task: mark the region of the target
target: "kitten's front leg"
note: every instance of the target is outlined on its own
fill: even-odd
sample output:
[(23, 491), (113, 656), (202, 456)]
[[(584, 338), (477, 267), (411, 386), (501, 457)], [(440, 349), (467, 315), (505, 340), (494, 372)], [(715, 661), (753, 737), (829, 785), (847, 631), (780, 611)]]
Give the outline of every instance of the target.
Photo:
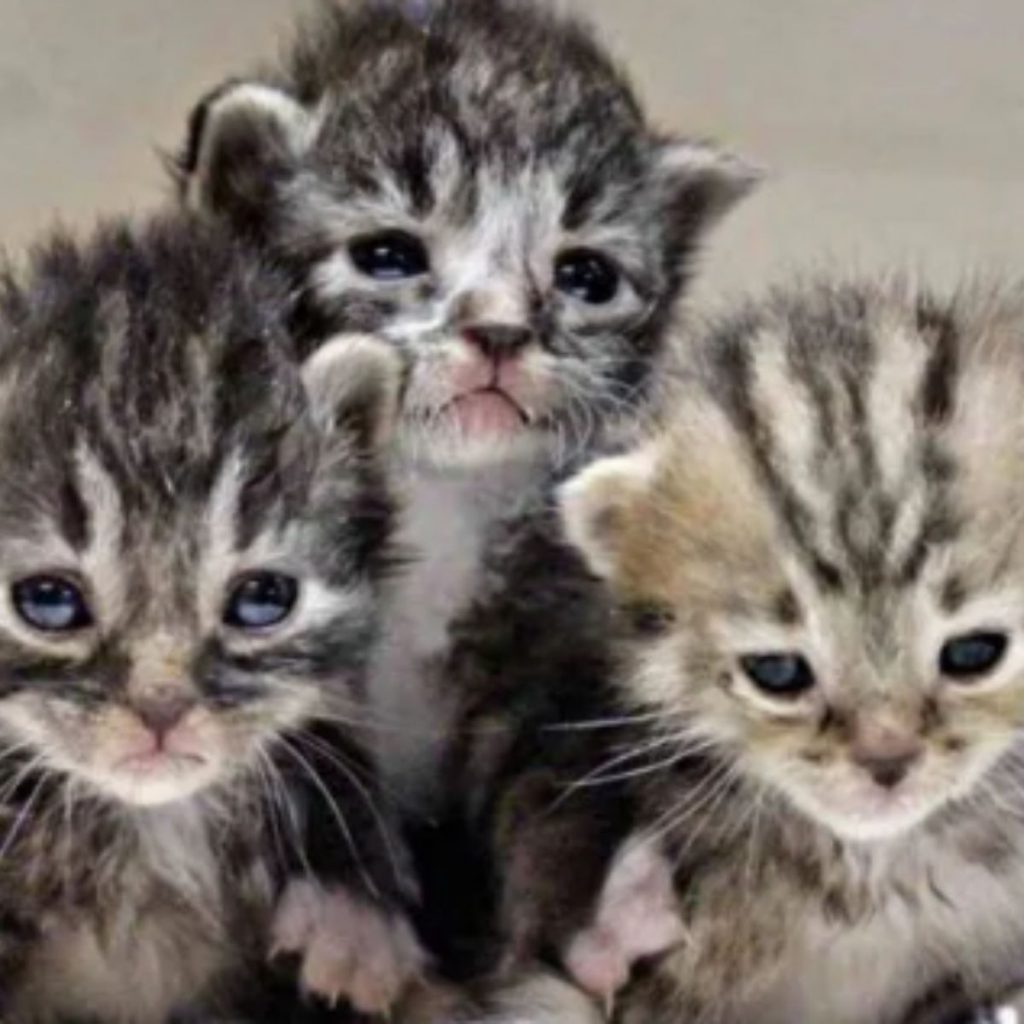
[(498, 826), (499, 847), (504, 846), (504, 916), (511, 941), (505, 968), (519, 969), (533, 957), (557, 952), (567, 972), (584, 990), (609, 1008), (639, 960), (662, 953), (681, 943), (685, 936), (670, 864), (657, 842), (630, 833), (627, 823), (628, 805), (609, 787), (564, 799), (564, 791), (543, 772), (531, 772), (519, 780), (505, 797), (504, 822)]
[(640, 960), (663, 953), (684, 941), (686, 935), (674, 887), (672, 870), (664, 853), (654, 840), (634, 837), (624, 844), (610, 866), (590, 924), (573, 937), (564, 953), (565, 967), (580, 986), (610, 1007), (618, 991), (627, 983), (635, 965)]
[(305, 992), (333, 1004), (345, 1000), (363, 1014), (386, 1014), (411, 982), (422, 974), (427, 960), (406, 914), (417, 893), (400, 838), (382, 809), (367, 757), (333, 726), (322, 725), (306, 731), (301, 751), (288, 774), (290, 797), (301, 813), (295, 842), (289, 844), (288, 875), (278, 901), (271, 929), (270, 955), (295, 954), (299, 959), (300, 984)]
[(427, 960), (404, 914), (372, 901), (342, 882), (324, 883), (293, 876), (288, 882), (275, 912), (272, 954), (293, 953), (302, 956), (301, 983), (304, 990), (333, 1004), (345, 999), (361, 1012), (386, 1015), (410, 982), (420, 975)]

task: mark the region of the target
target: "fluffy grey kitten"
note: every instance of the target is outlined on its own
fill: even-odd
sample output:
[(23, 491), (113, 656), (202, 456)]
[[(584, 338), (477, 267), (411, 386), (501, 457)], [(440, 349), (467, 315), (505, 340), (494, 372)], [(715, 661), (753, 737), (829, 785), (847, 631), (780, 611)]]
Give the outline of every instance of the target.
[(585, 28), (543, 6), (512, 0), (441, 0), (433, 4), (369, 3), (325, 4), (277, 68), (222, 86), (197, 107), (179, 169), (182, 191), (192, 206), (222, 215), (237, 230), (271, 247), (290, 265), (302, 299), (297, 319), (310, 342), (337, 330), (371, 331), (392, 340), (408, 362), (401, 435), (410, 465), (409, 541), (424, 556), (405, 586), (374, 675), (384, 717), (399, 723), (387, 761), (419, 766), (422, 742), (408, 732), (430, 728), (432, 713), (424, 701), (426, 668), (444, 647), (448, 617), (474, 585), (486, 525), (516, 503), (548, 469), (632, 421), (650, 397), (678, 297), (692, 272), (695, 250), (710, 225), (752, 187), (752, 169), (707, 144), (663, 136), (650, 128), (626, 80)]
[(297, 994), (264, 966), (271, 951), (305, 950), (304, 978), (365, 1008), (378, 1008), (391, 970), (408, 969), (419, 954), (403, 916), (411, 885), (390, 840), (364, 747), (363, 678), (391, 558), (392, 502), (378, 451), (397, 402), (399, 370), (389, 347), (350, 338), (324, 346), (300, 368), (287, 326), (288, 283), (249, 251), (183, 215), (135, 229), (112, 223), (84, 246), (58, 237), (37, 248), (26, 272), (6, 275), (0, 287), (0, 723), (0, 1014), (9, 1022), (102, 1021), (106, 1024), (155, 1024), (208, 1013), (278, 1021), (298, 1018)]
[(1024, 787), (1021, 776), (1024, 713), (1024, 294), (971, 292), (944, 300), (902, 285), (822, 285), (779, 293), (717, 326), (702, 344), (672, 413), (640, 448), (584, 469), (560, 494), (565, 531), (587, 568), (554, 529), (524, 529), (496, 558), (494, 591), (464, 620), (453, 676), (465, 711), (453, 767), (464, 781), (463, 822), (492, 864), (486, 878), (500, 926), (492, 964), (556, 956), (584, 987), (614, 1006), (617, 1021), (835, 1024), (943, 1019), (951, 1004), (1000, 995), (1024, 977)]

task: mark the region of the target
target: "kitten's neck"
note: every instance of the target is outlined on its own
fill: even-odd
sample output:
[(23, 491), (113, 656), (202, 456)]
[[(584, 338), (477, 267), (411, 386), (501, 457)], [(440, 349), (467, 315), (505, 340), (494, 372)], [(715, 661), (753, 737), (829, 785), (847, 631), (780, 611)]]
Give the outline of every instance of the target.
[[(488, 465), (469, 467), (441, 467), (428, 463), (406, 463), (403, 468), (404, 482), (410, 498), (410, 512), (413, 518), (431, 518), (431, 502), (436, 501), (440, 509), (449, 504), (457, 506), (464, 519), (482, 527), (511, 513), (523, 502), (529, 500), (546, 473), (547, 461), (540, 456)], [(424, 557), (429, 557), (430, 551), (420, 551)]]
[(546, 477), (545, 464), (535, 460), (466, 469), (442, 469), (421, 465), (406, 466), (404, 483), (407, 502), (399, 539), (413, 560), (396, 584), (394, 598), (371, 671), (371, 690), (376, 711), (388, 728), (382, 737), (381, 761), (390, 780), (403, 793), (419, 789), (424, 779), (429, 789), (448, 718), (447, 702), (436, 687), (436, 673), (447, 651), (449, 625), (471, 599), (477, 587), (488, 534), (494, 524), (531, 501)]

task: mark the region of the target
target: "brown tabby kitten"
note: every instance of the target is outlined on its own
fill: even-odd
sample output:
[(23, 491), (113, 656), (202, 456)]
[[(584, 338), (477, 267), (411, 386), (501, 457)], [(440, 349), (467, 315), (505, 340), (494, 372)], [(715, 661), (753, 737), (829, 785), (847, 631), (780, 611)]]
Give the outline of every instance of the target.
[(561, 491), (565, 529), (588, 566), (534, 520), (495, 555), (495, 590), (465, 621), (453, 678), (463, 694), (466, 728), (454, 761), (468, 780), (461, 814), (492, 863), (486, 878), (502, 924), (492, 962), (556, 956), (626, 1024), (665, 1022), (853, 1024), (899, 1022), (956, 992), (976, 1000), (1005, 990), (1024, 975), (1024, 804), (1020, 735), (1024, 712), (1024, 293), (965, 293), (944, 301), (904, 286), (819, 286), (774, 295), (715, 328), (701, 345), (672, 415), (640, 450), (591, 466)]

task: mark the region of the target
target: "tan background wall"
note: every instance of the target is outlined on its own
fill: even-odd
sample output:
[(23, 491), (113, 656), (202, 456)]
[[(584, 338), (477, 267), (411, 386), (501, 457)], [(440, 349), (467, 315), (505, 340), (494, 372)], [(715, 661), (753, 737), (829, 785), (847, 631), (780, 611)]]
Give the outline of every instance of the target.
[[(718, 137), (774, 169), (775, 178), (720, 235), (706, 262), (711, 289), (757, 282), (821, 262), (858, 267), (899, 264), (949, 278), (960, 268), (1024, 267), (1024, 6), (1023, 0), (575, 0), (599, 23), (618, 54), (629, 63), (653, 111), (665, 126)], [(0, 0), (0, 236), (14, 249), (58, 215), (71, 224), (89, 224), (101, 210), (142, 208), (158, 200), (165, 188), (154, 148), (175, 144), (191, 100), (204, 88), (273, 49), (277, 33), (304, 4), (295, 0)]]

